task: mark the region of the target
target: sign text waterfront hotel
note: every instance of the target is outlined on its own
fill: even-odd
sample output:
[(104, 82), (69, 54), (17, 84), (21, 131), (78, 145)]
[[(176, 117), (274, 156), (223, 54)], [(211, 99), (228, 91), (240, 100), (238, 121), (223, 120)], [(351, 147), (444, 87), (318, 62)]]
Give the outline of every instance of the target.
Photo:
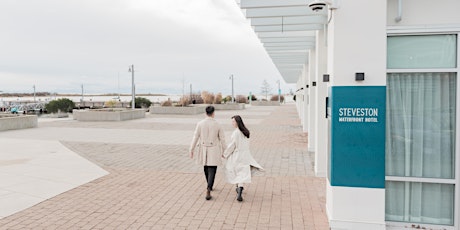
[(339, 108), (339, 118), (338, 116), (339, 122), (378, 122), (378, 108)]

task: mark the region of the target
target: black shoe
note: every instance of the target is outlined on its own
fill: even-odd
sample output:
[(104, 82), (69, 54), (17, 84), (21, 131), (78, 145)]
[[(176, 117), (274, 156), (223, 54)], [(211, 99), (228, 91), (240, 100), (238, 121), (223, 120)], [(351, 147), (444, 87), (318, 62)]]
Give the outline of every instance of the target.
[(209, 188), (206, 192), (206, 200), (210, 200), (212, 197), (210, 193), (210, 192)]
[(237, 199), (239, 202), (243, 201), (242, 194), (242, 192), (244, 188), (242, 187), (238, 187), (237, 190), (238, 196), (237, 194)]

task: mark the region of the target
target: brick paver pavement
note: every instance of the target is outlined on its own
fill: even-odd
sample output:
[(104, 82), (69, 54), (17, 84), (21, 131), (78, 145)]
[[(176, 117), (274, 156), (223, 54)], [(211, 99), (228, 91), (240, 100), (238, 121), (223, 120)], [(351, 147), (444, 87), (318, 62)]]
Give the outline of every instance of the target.
[[(325, 211), (325, 179), (313, 177), (313, 155), (307, 151), (307, 136), (302, 131), (294, 104), (288, 104), (277, 107), (252, 107), (239, 111), (216, 111), (216, 117), (226, 130), (227, 140), (232, 129), (229, 118), (235, 114), (240, 114), (251, 132), (251, 150), (254, 157), (267, 171), (253, 177), (253, 183), (244, 187), (243, 202), (237, 202), (234, 185), (226, 184), (222, 168), (218, 168), (213, 199), (207, 202), (204, 198), (206, 186), (202, 168), (188, 158), (188, 148), (196, 122), (202, 119), (204, 115), (171, 116), (163, 115), (148, 115), (145, 119), (118, 123), (115, 129), (125, 129), (126, 135), (137, 130), (153, 130), (164, 131), (164, 135), (152, 136), (152, 143), (113, 143), (74, 141), (62, 140), (64, 145), (107, 170), (110, 174), (57, 196), (25, 210), (0, 220), (0, 229), (310, 229), (325, 230), (329, 228)], [(114, 123), (65, 121), (40, 124), (39, 127), (94, 128), (105, 130), (109, 136)], [(178, 140), (173, 138), (187, 136)]]

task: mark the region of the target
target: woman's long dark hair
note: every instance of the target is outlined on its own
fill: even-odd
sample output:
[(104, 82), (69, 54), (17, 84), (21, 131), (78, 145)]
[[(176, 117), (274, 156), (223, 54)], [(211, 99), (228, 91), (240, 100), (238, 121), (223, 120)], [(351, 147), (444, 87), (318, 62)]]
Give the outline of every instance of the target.
[(234, 118), (236, 122), (239, 130), (248, 138), (250, 137), (250, 132), (245, 126), (242, 119), (239, 115), (236, 115), (232, 117), (233, 120)]

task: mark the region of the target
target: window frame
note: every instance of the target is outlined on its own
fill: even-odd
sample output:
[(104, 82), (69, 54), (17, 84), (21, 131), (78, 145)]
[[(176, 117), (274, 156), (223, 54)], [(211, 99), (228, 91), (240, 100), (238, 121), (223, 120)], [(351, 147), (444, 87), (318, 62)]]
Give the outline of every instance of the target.
[[(435, 27), (431, 28), (396, 27), (387, 27), (387, 39), (394, 36), (435, 35), (456, 35), (457, 63), (455, 68), (438, 68), (434, 69), (430, 68), (424, 69), (392, 69), (386, 68), (386, 73), (404, 73), (427, 72), (439, 73), (442, 72), (456, 73), (457, 80), (456, 117), (456, 121), (455, 154), (454, 158), (455, 164), (455, 179), (430, 178), (410, 177), (389, 176), (385, 176), (385, 181), (412, 182), (430, 183), (449, 184), (454, 184), (454, 225), (452, 226), (414, 223), (414, 224), (429, 228), (437, 228), (442, 227), (442, 229), (451, 230), (460, 229), (460, 148), (460, 91), (459, 93), (460, 85), (460, 27), (444, 28), (439, 28)], [(403, 229), (412, 223), (406, 222), (386, 221), (387, 229)]]

